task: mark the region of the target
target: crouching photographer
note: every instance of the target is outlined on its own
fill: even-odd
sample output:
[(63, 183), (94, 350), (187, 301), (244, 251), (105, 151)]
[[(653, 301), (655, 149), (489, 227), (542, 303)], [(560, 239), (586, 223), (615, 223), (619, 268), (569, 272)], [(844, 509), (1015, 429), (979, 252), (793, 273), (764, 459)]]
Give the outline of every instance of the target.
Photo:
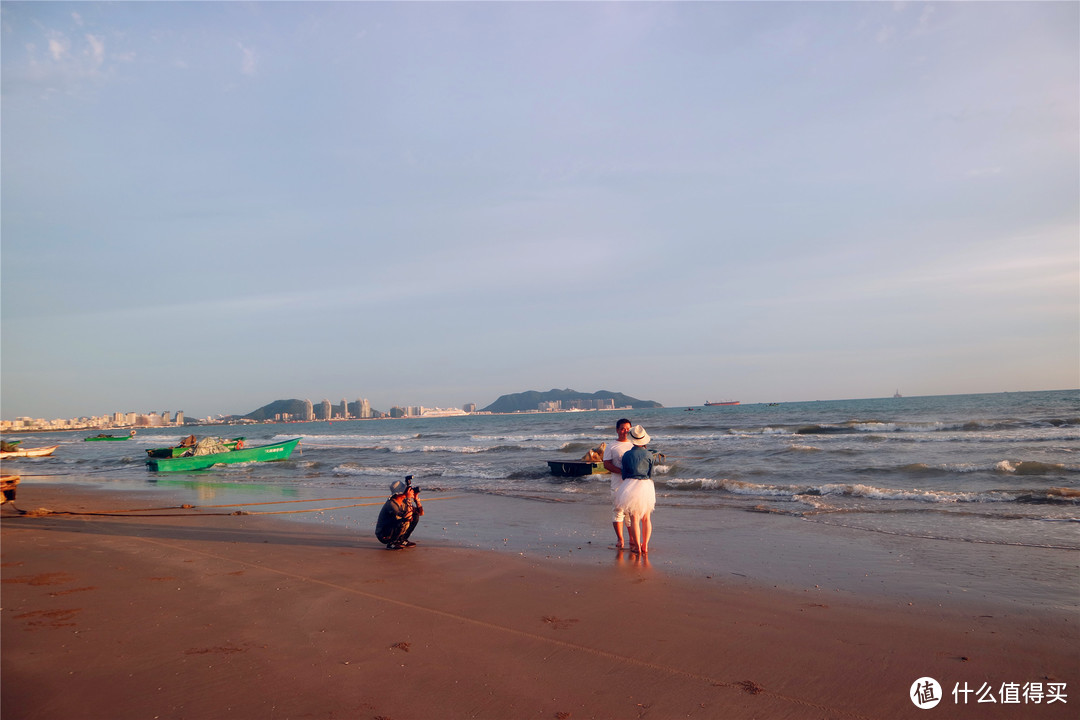
[(385, 503), (380, 512), (376, 525), (375, 533), (378, 540), (386, 546), (389, 551), (417, 545), (409, 539), (424, 511), (419, 499), (420, 488), (413, 487), (411, 483), (412, 476), (407, 476), (405, 482), (395, 481), (390, 487), (392, 494)]

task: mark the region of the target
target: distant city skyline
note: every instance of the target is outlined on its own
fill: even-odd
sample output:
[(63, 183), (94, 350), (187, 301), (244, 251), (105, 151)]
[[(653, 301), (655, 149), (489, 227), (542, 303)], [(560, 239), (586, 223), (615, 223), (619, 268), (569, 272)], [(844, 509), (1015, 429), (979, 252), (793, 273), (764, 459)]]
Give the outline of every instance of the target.
[[(90, 414), (51, 418), (31, 415), (0, 419), (0, 431), (17, 431), (17, 421), (26, 420), (53, 425), (50, 429), (63, 429), (101, 427), (162, 427), (172, 425), (183, 425), (185, 420), (196, 423), (212, 423), (231, 418), (243, 418), (270, 403), (264, 403), (257, 408), (240, 413), (221, 413), (209, 415), (192, 415), (181, 410), (176, 412), (173, 421), (152, 422), (154, 418), (162, 418), (171, 411), (138, 413), (133, 411), (105, 413), (100, 415)], [(344, 417), (332, 412), (329, 418), (315, 410), (310, 421), (345, 419), (353, 420), (404, 417), (420, 417), (427, 410), (436, 411), (435, 416), (476, 413), (480, 410), (476, 403), (465, 403), (460, 407), (448, 408), (437, 406), (395, 404), (384, 410), (368, 407), (372, 415)], [(863, 398), (819, 398), (814, 400), (784, 401), (791, 403), (799, 402), (861, 400), (883, 398), (896, 395), (885, 394), (878, 396)], [(544, 412), (556, 412), (568, 410), (557, 403), (541, 402), (536, 410)], [(1010, 392), (1080, 391), (1079, 386), (1068, 388), (1039, 388), (1031, 390), (1002, 391)], [(618, 410), (614, 405), (595, 404), (588, 409), (601, 410)], [(703, 403), (668, 405), (661, 403), (662, 407), (703, 407)], [(780, 401), (765, 401), (739, 402), (743, 405), (772, 404)], [(941, 396), (958, 395), (998, 394), (994, 393), (946, 393)], [(287, 417), (281, 421), (305, 421), (301, 418)], [(394, 410), (404, 411), (399, 415), (392, 414)], [(312, 403), (312, 409), (324, 402)], [(339, 408), (339, 404), (331, 404), (331, 408)], [(917, 395), (907, 395), (903, 397), (921, 397)]]
[[(202, 423), (231, 418), (243, 418), (278, 401), (272, 401), (252, 410), (239, 413), (221, 413), (213, 415), (191, 415), (182, 410), (156, 412), (116, 411), (103, 414), (82, 414), (66, 417), (47, 418), (42, 416), (29, 415), (0, 419), (0, 431), (20, 429), (22, 422), (31, 421), (36, 428), (46, 425), (51, 429), (115, 426), (126, 427), (152, 427), (183, 426), (185, 421)], [(359, 398), (354, 401), (343, 400), (335, 405), (326, 398), (316, 404), (309, 399), (301, 400), (293, 398), (285, 401), (303, 402), (307, 406), (302, 413), (277, 413), (280, 419), (286, 421), (318, 421), (340, 419), (368, 419), (391, 416), (391, 410), (402, 410), (405, 416), (419, 416), (430, 410), (450, 414), (451, 409), (423, 406), (393, 406), (386, 410), (373, 409), (366, 398)], [(461, 408), (453, 408), (463, 414), (476, 411), (476, 403), (467, 403)]]
[(2, 182), (0, 186), (0, 417), (69, 417), (106, 408), (183, 407), (204, 416), (249, 411), (273, 396), (322, 399), (325, 392), (358, 387), (378, 409), (422, 403), (451, 408), (529, 389), (613, 389), (675, 407), (733, 398), (745, 403), (995, 392), (1077, 387), (1080, 373), (1080, 2), (928, 3), (721, 2), (415, 3), (257, 1), (185, 3), (7, 2), (0, 4), (0, 96), (3, 108)]

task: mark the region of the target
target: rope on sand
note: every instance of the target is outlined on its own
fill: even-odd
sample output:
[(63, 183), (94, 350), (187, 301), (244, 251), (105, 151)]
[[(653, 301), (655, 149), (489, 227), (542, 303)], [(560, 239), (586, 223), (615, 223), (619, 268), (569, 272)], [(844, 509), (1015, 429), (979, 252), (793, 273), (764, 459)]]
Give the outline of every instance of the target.
[[(372, 499), (376, 496), (349, 498), (317, 498), (309, 500), (298, 500), (240, 504), (211, 505), (199, 506), (187, 504), (157, 508), (129, 509), (121, 509), (105, 511), (70, 511), (41, 508), (33, 510), (22, 510), (11, 504), (17, 514), (7, 517), (42, 517), (52, 515), (85, 516), (136, 517), (195, 517), (290, 514), (312, 512), (320, 512), (358, 507), (381, 506), (386, 500), (380, 496), (379, 502), (373, 502), (294, 510), (264, 511), (254, 511), (238, 510), (230, 512), (175, 512), (165, 513), (156, 511), (178, 510), (197, 511), (207, 508), (238, 508), (268, 505), (362, 499)], [(462, 496), (424, 498), (424, 502), (457, 499)]]
[(46, 474), (20, 474), (24, 478), (48, 478), (63, 477), (82, 476), (90, 474), (95, 474), (111, 472), (120, 472), (129, 469), (140, 469), (133, 465), (116, 468), (108, 468), (96, 470), (81, 470), (77, 472)]

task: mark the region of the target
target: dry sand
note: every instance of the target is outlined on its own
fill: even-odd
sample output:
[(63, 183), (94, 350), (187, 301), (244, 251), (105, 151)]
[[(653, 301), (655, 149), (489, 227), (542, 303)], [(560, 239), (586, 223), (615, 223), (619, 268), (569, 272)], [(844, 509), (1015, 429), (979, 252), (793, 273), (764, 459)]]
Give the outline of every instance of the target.
[[(601, 567), (428, 544), (396, 553), (344, 529), (252, 516), (123, 517), (84, 515), (13, 516), (8, 504), (2, 522), (2, 714), (3, 720), (205, 718), (415, 720), (426, 718), (902, 718), (907, 717), (1074, 718), (1080, 701), (1080, 656), (1075, 613), (932, 606), (874, 598), (830, 597), (745, 583), (679, 577), (612, 550), (610, 564)], [(20, 486), (17, 507), (95, 510), (146, 507), (146, 496), (91, 492), (72, 486)], [(951, 691), (956, 683), (978, 687), (1031, 682), (1066, 683), (1067, 704), (955, 703)], [(908, 699), (911, 684), (926, 675), (944, 685), (944, 700), (934, 710), (920, 710)]]

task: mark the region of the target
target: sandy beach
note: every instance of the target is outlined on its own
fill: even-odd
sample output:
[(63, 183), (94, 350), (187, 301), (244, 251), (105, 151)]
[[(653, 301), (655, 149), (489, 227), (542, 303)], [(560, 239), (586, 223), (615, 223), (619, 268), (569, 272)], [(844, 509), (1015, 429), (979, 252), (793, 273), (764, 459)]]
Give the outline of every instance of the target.
[[(924, 717), (908, 696), (916, 679), (932, 676), (943, 686), (937, 717), (1072, 718), (1080, 698), (1080, 647), (1075, 608), (996, 606), (956, 596), (949, 602), (929, 602), (923, 593), (906, 597), (781, 585), (747, 571), (725, 577), (695, 577), (665, 569), (662, 522), (651, 561), (609, 550), (600, 543), (582, 543), (574, 557), (531, 552), (509, 553), (468, 547), (438, 531), (438, 520), (416, 535), (418, 548), (389, 553), (369, 535), (331, 524), (291, 522), (279, 516), (150, 513), (18, 515), (9, 503), (2, 519), (2, 714), (4, 718), (338, 718), (388, 720), (431, 718), (881, 718)], [(86, 513), (163, 506), (165, 495), (33, 483), (20, 485), (15, 507)], [(1066, 702), (1003, 702), (1003, 686), (1063, 686)], [(993, 703), (953, 694), (956, 687), (992, 690)], [(758, 553), (748, 528), (732, 556)]]

